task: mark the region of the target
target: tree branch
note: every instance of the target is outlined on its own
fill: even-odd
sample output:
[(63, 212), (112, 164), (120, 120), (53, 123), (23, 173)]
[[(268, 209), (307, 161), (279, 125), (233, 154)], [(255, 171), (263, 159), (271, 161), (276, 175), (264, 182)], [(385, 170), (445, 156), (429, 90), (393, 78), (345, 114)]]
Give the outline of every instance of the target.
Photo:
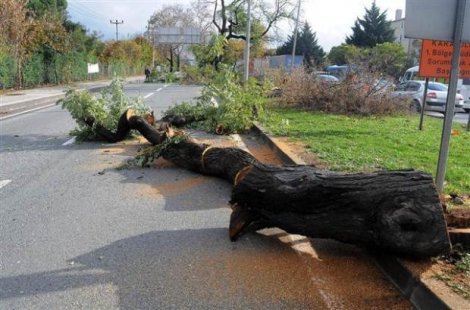
[(218, 24), (216, 20), (216, 16), (218, 0), (215, 1), (213, 16), (212, 22), (216, 27), (217, 28), (219, 33), (222, 33), (222, 29), (221, 28)]

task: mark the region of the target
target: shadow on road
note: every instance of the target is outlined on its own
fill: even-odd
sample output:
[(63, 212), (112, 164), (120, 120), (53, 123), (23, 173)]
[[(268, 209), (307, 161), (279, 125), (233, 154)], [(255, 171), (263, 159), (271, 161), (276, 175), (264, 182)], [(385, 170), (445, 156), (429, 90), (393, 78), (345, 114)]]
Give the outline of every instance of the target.
[[(279, 242), (277, 238), (266, 237), (258, 234), (251, 235), (236, 243), (229, 242), (226, 228), (168, 231), (156, 231), (120, 240), (93, 251), (69, 260), (70, 268), (10, 277), (0, 278), (0, 299), (18, 298), (24, 296), (45, 294), (100, 284), (111, 284), (119, 298), (119, 309), (208, 308), (228, 308), (243, 307), (268, 309), (273, 307), (292, 308), (322, 308), (326, 306), (316, 291), (315, 283), (311, 283), (312, 274), (307, 264), (301, 264), (297, 252)], [(312, 262), (313, 258), (305, 256), (308, 261)]]

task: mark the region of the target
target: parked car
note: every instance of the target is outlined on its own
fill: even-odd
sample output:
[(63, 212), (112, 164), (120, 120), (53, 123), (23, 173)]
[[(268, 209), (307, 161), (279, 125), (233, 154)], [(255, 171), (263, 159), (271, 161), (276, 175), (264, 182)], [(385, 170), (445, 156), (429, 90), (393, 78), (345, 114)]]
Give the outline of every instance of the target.
[(338, 83), (339, 81), (340, 80), (336, 77), (332, 75), (324, 74), (317, 74), (316, 76), (321, 82), (332, 83)]
[(470, 96), (467, 101), (466, 99), (464, 102), (463, 110), (464, 108), (465, 112), (470, 113)]
[[(463, 108), (466, 112), (470, 112), (470, 78), (464, 78), (462, 79), (458, 79), (458, 84), (457, 88), (459, 93), (464, 97), (464, 104)], [(404, 83), (408, 81), (414, 80), (419, 74), (419, 66), (415, 66), (408, 69), (406, 71), (399, 79), (400, 83)]]
[(395, 83), (394, 85), (393, 81), (383, 78), (381, 79), (379, 79), (375, 80), (372, 86), (372, 90), (377, 93), (381, 93), (383, 94), (392, 92), (395, 88)]
[[(424, 91), (425, 81), (412, 80), (402, 83), (398, 85), (392, 95), (395, 96), (410, 98), (411, 102), (411, 107), (420, 113), (423, 105), (422, 102)], [(445, 113), (445, 107), (448, 89), (447, 85), (436, 82), (429, 82), (426, 100), (426, 110), (435, 111)], [(457, 93), (455, 103), (455, 112), (463, 111), (462, 108), (464, 103), (464, 99), (462, 95)]]

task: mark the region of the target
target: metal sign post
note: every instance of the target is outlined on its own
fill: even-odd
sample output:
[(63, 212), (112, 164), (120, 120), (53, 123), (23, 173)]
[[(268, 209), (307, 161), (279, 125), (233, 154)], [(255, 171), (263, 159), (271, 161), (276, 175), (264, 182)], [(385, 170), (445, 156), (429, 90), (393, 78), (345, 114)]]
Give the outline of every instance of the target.
[(426, 77), (425, 82), (424, 90), (420, 115), (419, 130), (423, 130), (423, 126), (424, 112), (426, 108), (427, 94), (429, 81), (429, 77)]
[(469, 114), (468, 118), (467, 127), (467, 131), (470, 131), (470, 110), (469, 113), (467, 114)]
[(440, 150), (436, 178), (436, 183), (437, 189), (441, 192), (443, 191), (449, 147), (452, 125), (454, 114), (455, 103), (459, 70), (459, 63), (462, 38), (466, 5), (466, 0), (457, 1), (456, 10), (456, 14), (453, 37), (453, 50), (451, 66), (451, 70), (448, 93), (447, 94), (446, 109), (444, 121), (443, 132), (442, 131)]

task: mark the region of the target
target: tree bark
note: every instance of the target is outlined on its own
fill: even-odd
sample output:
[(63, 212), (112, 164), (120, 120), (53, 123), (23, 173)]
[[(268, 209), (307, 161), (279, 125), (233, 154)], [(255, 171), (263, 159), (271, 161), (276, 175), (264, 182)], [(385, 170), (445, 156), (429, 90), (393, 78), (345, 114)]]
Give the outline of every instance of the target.
[(91, 127), (95, 126), (95, 132), (106, 141), (112, 143), (118, 142), (124, 140), (132, 129), (139, 131), (148, 141), (154, 145), (162, 143), (167, 137), (166, 131), (160, 130), (153, 126), (142, 117), (134, 115), (133, 111), (129, 109), (121, 115), (118, 121), (117, 128), (115, 132), (108, 129), (100, 124), (95, 124), (95, 119), (85, 119), (84, 122)]
[(451, 249), (442, 207), (431, 175), (417, 171), (383, 171), (366, 174), (343, 174), (321, 171), (308, 166), (280, 167), (254, 165), (233, 188), (231, 203), (235, 207), (230, 224), (230, 238), (235, 241), (241, 233), (252, 225), (258, 229), (262, 227), (278, 227), (290, 232), (318, 238), (331, 238), (339, 241), (376, 248), (390, 252), (412, 256), (432, 256), (444, 253)]
[[(414, 170), (392, 171), (382, 171), (371, 173), (343, 174), (318, 170), (309, 166), (274, 166), (261, 164), (249, 153), (237, 148), (222, 148), (196, 143), (188, 139), (180, 142), (168, 144), (161, 153), (163, 157), (179, 166), (201, 174), (215, 176), (225, 179), (234, 185), (230, 202), (233, 210), (230, 221), (229, 234), (232, 241), (237, 240), (243, 233), (268, 227), (279, 227), (290, 233), (294, 233), (316, 238), (331, 238), (339, 241), (382, 250), (393, 253), (417, 257), (435, 256), (450, 251), (450, 243), (441, 203), (431, 175)], [(118, 129), (115, 133), (96, 125), (100, 135), (112, 142), (122, 138), (132, 129), (140, 131), (148, 141), (155, 145), (159, 144), (172, 135), (149, 125), (142, 117), (134, 116), (129, 111), (119, 119)]]

